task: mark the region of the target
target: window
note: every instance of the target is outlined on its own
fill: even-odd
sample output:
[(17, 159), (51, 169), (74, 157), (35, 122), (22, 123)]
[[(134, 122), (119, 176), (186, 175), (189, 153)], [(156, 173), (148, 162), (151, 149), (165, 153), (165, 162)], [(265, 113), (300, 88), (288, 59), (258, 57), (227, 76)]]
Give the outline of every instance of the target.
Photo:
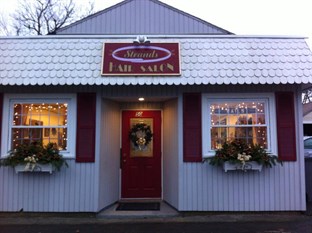
[(220, 96), (220, 97), (209, 95), (205, 95), (203, 102), (203, 124), (204, 128), (203, 133), (203, 146), (204, 156), (213, 156), (215, 150), (220, 148), (225, 141), (230, 141), (234, 139), (241, 139), (249, 143), (259, 144), (268, 151), (277, 150), (272, 147), (272, 135), (275, 135), (275, 131), (273, 125), (273, 114), (275, 114), (273, 110), (273, 96), (265, 96), (261, 95), (256, 97), (254, 95), (247, 97), (242, 96), (241, 98)]
[(12, 115), (13, 120), (11, 128), (12, 130), (11, 134), (12, 136), (11, 144), (11, 148), (14, 149), (18, 146), (22, 144), (28, 144), (32, 142), (39, 142), (45, 145), (49, 143), (57, 143), (59, 150), (67, 150), (67, 109), (68, 103), (44, 103), (30, 103), (18, 102), (14, 104)]
[(45, 98), (19, 98), (7, 96), (4, 103), (8, 106), (9, 110), (7, 119), (8, 123), (4, 130), (8, 133), (8, 140), (3, 144), (6, 144), (7, 151), (1, 151), (4, 153), (15, 148), (21, 144), (27, 144), (36, 141), (45, 145), (49, 143), (56, 143), (59, 149), (65, 157), (70, 157), (74, 155), (75, 125), (75, 113), (74, 98), (53, 98), (49, 97)]
[(266, 148), (267, 148), (267, 127), (265, 113), (265, 109), (266, 105), (265, 101), (261, 100), (256, 101), (232, 101), (217, 101), (211, 102), (210, 107), (211, 135), (211, 145), (212, 149), (216, 149), (220, 148), (225, 141), (230, 141), (234, 139), (241, 139), (249, 143), (259, 144)]
[(312, 138), (308, 138), (304, 140), (304, 149), (312, 149)]

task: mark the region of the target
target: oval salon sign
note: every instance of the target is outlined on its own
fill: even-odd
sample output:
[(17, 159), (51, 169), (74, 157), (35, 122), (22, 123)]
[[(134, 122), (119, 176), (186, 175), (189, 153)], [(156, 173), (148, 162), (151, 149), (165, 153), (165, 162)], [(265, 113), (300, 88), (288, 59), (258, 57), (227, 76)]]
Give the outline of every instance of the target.
[(135, 75), (135, 76), (142, 75), (180, 75), (180, 66), (179, 43), (157, 43), (145, 44), (123, 43), (105, 43), (103, 47), (102, 75), (126, 75), (130, 76)]

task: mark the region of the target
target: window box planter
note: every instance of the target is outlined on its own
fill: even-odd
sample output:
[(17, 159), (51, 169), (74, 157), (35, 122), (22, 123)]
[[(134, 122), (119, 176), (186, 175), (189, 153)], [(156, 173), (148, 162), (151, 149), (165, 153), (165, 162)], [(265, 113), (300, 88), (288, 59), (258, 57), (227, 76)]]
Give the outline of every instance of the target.
[(264, 149), (261, 145), (252, 143), (248, 144), (244, 140), (240, 139), (235, 139), (231, 141), (225, 141), (220, 149), (217, 149), (214, 156), (204, 159), (204, 163), (206, 160), (210, 165), (217, 166), (223, 166), (224, 171), (226, 172), (230, 170), (241, 170), (245, 171), (250, 170), (256, 170), (260, 172), (263, 166), (268, 167), (272, 167), (279, 163), (282, 165), (282, 161), (279, 160), (277, 156), (271, 154)]
[(53, 168), (52, 164), (45, 164), (35, 163), (37, 164), (33, 164), (29, 165), (25, 164), (16, 165), (14, 168), (16, 173), (23, 172), (46, 172), (52, 174), (53, 171), (55, 171), (54, 166)]
[(241, 171), (255, 170), (260, 172), (262, 169), (262, 165), (255, 161), (245, 162), (245, 164), (239, 163), (232, 163), (228, 161), (225, 161), (223, 164), (223, 168), (225, 172), (229, 171), (230, 170), (243, 170)]
[(42, 145), (42, 143), (34, 141), (29, 144), (22, 144), (17, 147), (13, 150), (10, 151), (8, 156), (0, 160), (0, 166), (10, 166), (15, 169), (16, 173), (21, 172), (47, 172), (51, 173), (56, 170), (59, 171), (64, 164), (67, 168), (68, 166), (66, 161), (59, 152), (56, 143), (49, 143), (46, 145)]

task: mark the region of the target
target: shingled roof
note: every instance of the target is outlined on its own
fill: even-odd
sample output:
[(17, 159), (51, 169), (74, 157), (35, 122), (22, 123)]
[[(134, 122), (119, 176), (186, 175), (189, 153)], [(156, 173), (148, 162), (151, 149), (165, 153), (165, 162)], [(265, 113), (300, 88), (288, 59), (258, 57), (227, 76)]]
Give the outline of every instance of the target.
[(216, 36), (198, 37), (175, 37), (149, 38), (152, 42), (180, 42), (182, 76), (172, 77), (164, 77), (150, 76), (137, 77), (101, 76), (102, 49), (105, 42), (130, 42), (135, 38), (115, 38), (88, 36), (71, 37), (65, 36), (47, 36), (27, 38), (20, 37), (8, 38), (0, 38), (0, 85), (163, 85), (167, 84), (171, 85), (224, 84), (293, 84), (312, 83), (312, 54), (304, 38), (268, 37)]
[[(109, 35), (116, 34), (120, 35), (131, 34), (155, 34), (159, 35), (188, 34), (232, 34), (232, 33), (219, 27), (180, 10), (157, 0), (125, 0), (113, 6), (98, 12), (74, 23), (58, 30), (55, 34), (81, 34), (104, 34)], [(210, 13), (208, 9), (206, 13)]]

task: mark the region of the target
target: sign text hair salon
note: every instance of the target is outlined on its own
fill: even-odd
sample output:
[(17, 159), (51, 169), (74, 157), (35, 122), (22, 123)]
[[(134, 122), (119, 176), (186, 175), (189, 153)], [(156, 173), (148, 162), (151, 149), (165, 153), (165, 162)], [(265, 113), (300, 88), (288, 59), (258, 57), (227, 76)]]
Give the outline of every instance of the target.
[(157, 43), (145, 44), (123, 43), (104, 43), (103, 59), (102, 70), (102, 75), (180, 75), (180, 68), (179, 43)]

